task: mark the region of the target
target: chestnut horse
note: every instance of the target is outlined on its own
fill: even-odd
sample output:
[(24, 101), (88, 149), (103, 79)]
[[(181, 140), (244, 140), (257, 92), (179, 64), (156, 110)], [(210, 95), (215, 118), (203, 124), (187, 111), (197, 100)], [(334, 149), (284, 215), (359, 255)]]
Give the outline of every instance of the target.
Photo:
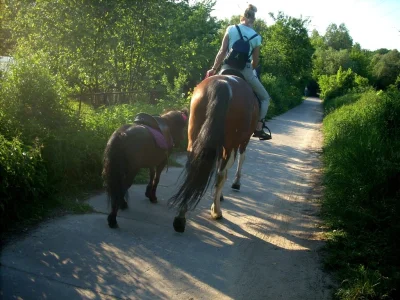
[[(145, 195), (154, 203), (157, 203), (156, 190), (160, 179), (160, 175), (166, 164), (173, 145), (177, 145), (183, 140), (188, 117), (188, 113), (185, 111), (172, 111), (164, 114), (160, 117), (155, 117), (145, 114), (140, 114), (137, 116), (146, 117), (140, 123), (123, 125), (113, 133), (109, 139), (104, 152), (103, 172), (102, 173), (106, 187), (108, 196), (108, 200), (111, 204), (112, 210), (108, 217), (108, 223), (111, 228), (119, 227), (116, 219), (118, 210), (127, 208), (127, 192), (139, 170), (142, 168), (148, 168), (150, 172), (150, 180), (147, 186)], [(161, 147), (156, 142), (160, 140), (165, 143)]]
[(187, 211), (195, 208), (207, 189), (215, 172), (216, 174), (214, 199), (211, 208), (211, 218), (216, 219), (222, 218), (222, 213), (220, 205), (220, 200), (222, 196), (222, 189), (227, 178), (227, 170), (233, 166), (239, 149), (240, 157), (235, 181), (231, 187), (238, 189), (240, 185), (240, 174), (245, 155), (246, 148), (258, 122), (259, 114), (259, 106), (257, 98), (249, 84), (239, 76), (225, 75), (217, 75), (206, 78), (195, 89), (191, 100), (188, 130), (188, 159), (185, 167), (183, 183), (178, 187), (178, 191), (169, 200), (170, 205), (178, 207), (178, 213), (173, 222), (174, 229), (178, 232), (184, 232), (186, 220), (185, 216)]

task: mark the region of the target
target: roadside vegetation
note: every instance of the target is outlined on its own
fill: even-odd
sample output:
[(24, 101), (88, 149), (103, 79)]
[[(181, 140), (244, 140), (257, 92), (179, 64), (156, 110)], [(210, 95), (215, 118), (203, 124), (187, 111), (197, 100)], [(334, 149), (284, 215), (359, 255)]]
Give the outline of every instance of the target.
[(333, 295), (337, 299), (400, 299), (400, 258), (398, 254), (400, 229), (400, 81), (400, 53), (396, 50), (381, 49), (374, 51), (363, 50), (357, 43), (353, 45), (351, 37), (344, 25), (331, 25), (323, 37), (314, 30), (311, 40), (316, 49), (313, 58), (313, 78), (324, 102), (324, 118), (323, 125), (324, 141), (322, 158), (324, 167), (324, 196), (322, 200), (322, 214), (328, 229), (325, 265), (327, 269), (335, 273), (338, 283), (338, 288)]
[(400, 282), (400, 257), (398, 256), (400, 228), (400, 93), (397, 89), (393, 88), (381, 93), (371, 90), (362, 93), (351, 94), (325, 101), (327, 114), (324, 120), (324, 144), (323, 159), (325, 167), (323, 213), (330, 230), (328, 234), (328, 253), (326, 263), (328, 268), (337, 271), (341, 284), (336, 296), (340, 299), (398, 299)]

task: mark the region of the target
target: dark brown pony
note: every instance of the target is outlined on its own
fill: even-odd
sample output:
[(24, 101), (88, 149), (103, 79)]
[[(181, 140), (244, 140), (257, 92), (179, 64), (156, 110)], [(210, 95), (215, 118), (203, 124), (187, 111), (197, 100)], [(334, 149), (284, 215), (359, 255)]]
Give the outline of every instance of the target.
[(217, 219), (222, 218), (222, 212), (220, 206), (220, 199), (222, 195), (222, 189), (227, 177), (227, 172), (234, 162), (239, 149), (240, 157), (235, 181), (232, 187), (238, 189), (240, 185), (240, 174), (245, 155), (245, 151), (249, 141), (256, 127), (259, 113), (259, 106), (258, 101), (252, 89), (246, 81), (236, 76), (228, 75), (216, 75), (203, 80), (195, 89), (191, 101), (188, 131), (188, 160), (184, 172), (184, 179), (177, 192), (169, 201), (171, 206), (178, 206), (178, 214), (175, 218), (173, 225), (176, 232), (184, 232), (186, 220), (185, 215), (188, 210), (194, 209), (206, 191), (215, 172), (216, 172), (215, 191), (211, 212), (212, 218)]
[[(142, 125), (138, 124), (128, 124), (122, 126), (113, 133), (109, 139), (104, 152), (103, 172), (102, 173), (108, 196), (108, 200), (111, 204), (112, 210), (108, 217), (108, 223), (111, 228), (118, 227), (116, 219), (117, 213), (119, 208), (123, 209), (127, 207), (128, 188), (132, 185), (134, 179), (138, 172), (142, 168), (148, 168), (150, 172), (150, 180), (147, 186), (145, 195), (154, 203), (157, 202), (156, 191), (160, 178), (160, 174), (166, 165), (172, 146), (166, 150), (158, 147), (154, 138), (149, 129)], [(159, 122), (164, 124), (168, 129), (174, 145), (178, 145), (183, 139), (188, 117), (187, 111), (172, 111), (162, 115)]]

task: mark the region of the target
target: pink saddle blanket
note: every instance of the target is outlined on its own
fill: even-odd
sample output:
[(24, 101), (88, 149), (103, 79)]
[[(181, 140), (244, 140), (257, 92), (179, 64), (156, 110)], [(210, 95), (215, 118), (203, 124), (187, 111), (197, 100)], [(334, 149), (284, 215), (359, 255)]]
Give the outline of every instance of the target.
[(169, 150), (173, 145), (172, 140), (168, 141), (166, 139), (163, 134), (159, 131), (146, 125), (140, 125), (142, 126), (149, 130), (149, 131), (152, 135), (155, 141), (156, 145), (160, 148), (164, 150)]

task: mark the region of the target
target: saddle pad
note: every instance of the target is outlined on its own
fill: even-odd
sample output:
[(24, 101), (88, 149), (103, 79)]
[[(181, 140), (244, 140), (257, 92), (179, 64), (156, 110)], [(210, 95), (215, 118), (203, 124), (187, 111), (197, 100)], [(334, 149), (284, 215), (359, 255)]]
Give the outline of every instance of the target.
[(151, 126), (144, 125), (140, 125), (142, 126), (149, 130), (149, 131), (152, 135), (158, 147), (164, 150), (169, 150), (171, 147), (172, 149), (172, 141), (167, 141), (163, 134), (159, 131), (150, 127)]

